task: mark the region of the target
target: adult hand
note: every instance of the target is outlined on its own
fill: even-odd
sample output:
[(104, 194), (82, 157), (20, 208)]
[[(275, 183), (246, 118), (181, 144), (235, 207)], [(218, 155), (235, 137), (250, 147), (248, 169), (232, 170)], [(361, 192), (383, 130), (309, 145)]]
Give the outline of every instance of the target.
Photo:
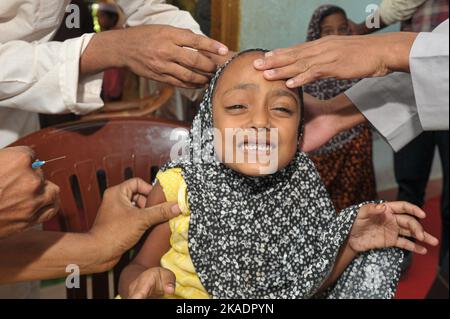
[(45, 181), (41, 169), (33, 170), (31, 166), (35, 159), (34, 151), (27, 147), (14, 147), (0, 150), (0, 239), (26, 230), (33, 226), (47, 221), (53, 217), (59, 210), (59, 187), (50, 182)]
[(417, 36), (417, 33), (390, 33), (383, 35), (355, 36), (332, 36), (292, 47), (287, 49), (280, 49), (267, 53), (264, 59), (257, 59), (254, 64), (255, 68), (264, 72), (265, 78), (269, 80), (287, 80), (287, 87), (294, 88), (302, 86), (320, 79), (330, 78), (345, 79), (352, 79), (384, 76), (394, 71), (409, 72), (409, 57), (412, 46)]
[(201, 51), (206, 52), (211, 56), (217, 57), (226, 56), (229, 51), (227, 47), (220, 43), (205, 36), (198, 35), (189, 30), (163, 25), (148, 25), (100, 33), (94, 36), (81, 58), (81, 74), (89, 74), (98, 72), (111, 67), (126, 67), (132, 70), (137, 75), (183, 88), (196, 88), (201, 87), (209, 81), (211, 74), (216, 71), (217, 65), (210, 57), (205, 56)]
[(426, 216), (425, 212), (418, 207), (405, 202), (391, 202), (379, 205), (371, 204), (363, 206), (360, 210), (349, 237), (348, 245), (356, 252), (362, 252), (374, 249), (396, 247), (404, 249), (420, 254), (427, 254), (426, 248), (405, 238), (405, 237), (412, 238), (429, 245), (438, 246), (438, 239), (427, 233), (417, 219), (424, 219)]
[(325, 101), (319, 100), (306, 93), (304, 96), (305, 108), (305, 131), (304, 138), (302, 142), (302, 151), (307, 152), (311, 152), (319, 148), (329, 142), (333, 137), (342, 132), (365, 122), (365, 118), (352, 103), (344, 93), (333, 99)]
[(233, 58), (237, 53), (232, 51), (229, 51), (228, 54), (224, 55), (222, 55), (212, 54), (208, 52), (202, 51), (202, 53), (206, 56), (211, 59), (216, 66), (219, 67), (223, 65), (229, 60)]
[(135, 280), (130, 284), (129, 291), (128, 299), (148, 299), (161, 298), (165, 295), (172, 295), (175, 293), (176, 281), (175, 275), (170, 271), (166, 269), (162, 268), (152, 268), (142, 273), (136, 280)]
[(103, 200), (95, 221), (89, 233), (100, 248), (103, 255), (102, 261), (107, 260), (111, 265), (115, 265), (123, 254), (135, 245), (149, 228), (156, 225), (169, 220), (179, 215), (181, 211), (176, 203), (165, 203), (161, 205), (153, 207), (145, 208), (147, 198), (153, 187), (140, 179), (136, 178), (127, 181), (117, 186), (106, 190)]

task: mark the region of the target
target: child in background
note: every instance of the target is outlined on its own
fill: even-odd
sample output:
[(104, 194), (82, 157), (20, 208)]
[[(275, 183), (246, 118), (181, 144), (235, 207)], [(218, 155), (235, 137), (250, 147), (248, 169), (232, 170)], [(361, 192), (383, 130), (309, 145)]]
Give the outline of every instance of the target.
[[(377, 199), (375, 174), (373, 163), (373, 149), (372, 132), (369, 124), (363, 124), (338, 135), (327, 144), (310, 155), (316, 167), (335, 206), (338, 211), (358, 203)], [(342, 8), (330, 5), (323, 5), (318, 8), (313, 15), (308, 30), (308, 36), (307, 41), (313, 41), (328, 36), (342, 36), (351, 35), (349, 23), (346, 13)], [(316, 81), (304, 87), (305, 92), (321, 100), (328, 100), (346, 91), (360, 80), (339, 80), (332, 78)]]

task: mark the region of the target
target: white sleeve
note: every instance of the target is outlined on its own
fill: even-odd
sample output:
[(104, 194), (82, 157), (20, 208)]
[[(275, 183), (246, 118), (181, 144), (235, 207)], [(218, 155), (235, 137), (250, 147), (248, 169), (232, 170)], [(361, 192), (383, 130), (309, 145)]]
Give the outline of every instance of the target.
[(165, 0), (116, 0), (116, 3), (121, 7), (125, 14), (126, 18), (126, 24), (129, 26), (136, 26), (148, 24), (156, 24), (169, 25), (180, 28), (189, 29), (198, 34), (202, 34), (199, 24), (194, 19), (189, 12), (181, 10), (174, 6), (167, 4)]
[(413, 85), (420, 119), (424, 130), (449, 130), (449, 27), (448, 20), (431, 33), (420, 33), (417, 38), (412, 48), (410, 55), (410, 66)]
[(401, 149), (423, 132), (423, 130), (415, 101), (411, 75), (403, 73), (395, 73), (391, 75), (383, 78), (373, 78), (363, 80), (350, 89), (345, 93), (347, 96), (372, 125), (373, 125), (392, 147), (396, 151)]
[(380, 3), (379, 13), (382, 20), (385, 24), (390, 25), (398, 22), (405, 21), (411, 18), (420, 6), (424, 4), (428, 0), (383, 0), (381, 4)]
[(398, 73), (382, 78), (365, 79), (353, 87), (345, 93), (353, 103), (390, 144), (396, 150), (401, 149), (425, 130), (430, 131), (449, 130), (449, 21), (447, 20), (431, 33), (421, 33), (416, 40), (410, 54), (410, 64), (411, 74)]
[(19, 109), (31, 112), (52, 114), (72, 112), (78, 114), (84, 114), (102, 107), (103, 103), (100, 97), (102, 82), (102, 74), (79, 79), (79, 61), (93, 34), (63, 42), (31, 43), (20, 41), (12, 41), (5, 43), (0, 43), (0, 63), (1, 67), (0, 78), (0, 108), (8, 108)]

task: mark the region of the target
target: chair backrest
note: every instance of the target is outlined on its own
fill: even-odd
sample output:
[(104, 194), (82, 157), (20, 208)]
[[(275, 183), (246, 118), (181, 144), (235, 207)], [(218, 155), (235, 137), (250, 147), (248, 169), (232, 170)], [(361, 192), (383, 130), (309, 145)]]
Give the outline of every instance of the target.
[[(85, 122), (75, 122), (45, 129), (30, 135), (18, 141), (13, 145), (26, 145), (32, 147), (41, 161), (66, 156), (65, 159), (49, 163), (42, 168), (46, 178), (61, 187), (61, 211), (54, 219), (44, 225), (45, 230), (72, 232), (84, 232), (89, 230), (95, 219), (105, 189), (118, 184), (132, 177), (139, 177), (151, 183), (160, 167), (169, 161), (171, 149), (179, 140), (184, 133), (173, 129), (188, 127), (186, 123), (172, 122), (147, 118), (120, 118), (108, 120)], [(108, 273), (92, 275), (92, 298), (110, 298), (112, 294), (117, 294), (119, 274), (130, 259), (130, 253), (124, 255), (118, 265), (113, 269), (113, 279), (109, 278)], [(74, 299), (88, 298), (87, 277), (82, 277), (81, 282), (81, 289), (67, 289), (68, 298)]]
[(166, 86), (157, 91), (153, 94), (141, 99), (137, 99), (128, 101), (110, 102), (105, 104), (103, 108), (97, 112), (91, 113), (82, 117), (81, 121), (103, 120), (107, 119), (129, 117), (137, 117), (150, 116), (167, 103), (168, 103), (175, 93), (175, 88)]

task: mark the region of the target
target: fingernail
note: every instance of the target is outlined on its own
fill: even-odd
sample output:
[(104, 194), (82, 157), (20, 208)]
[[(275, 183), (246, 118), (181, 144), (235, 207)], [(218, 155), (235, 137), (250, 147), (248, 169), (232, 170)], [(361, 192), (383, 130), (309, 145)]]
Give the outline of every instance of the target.
[(180, 214), (181, 212), (181, 210), (179, 206), (177, 205), (175, 205), (171, 207), (171, 211), (175, 214)]
[(269, 71), (265, 71), (265, 75), (269, 77), (271, 77), (275, 75), (276, 73), (276, 71), (274, 70), (267, 70)]
[(175, 286), (172, 284), (168, 284), (166, 287), (166, 293), (170, 295), (173, 295), (175, 292)]
[(274, 55), (274, 54), (271, 50), (269, 53), (268, 51), (265, 55), (266, 58), (273, 57)]
[(382, 210), (386, 207), (382, 204), (378, 204), (376, 207), (377, 210)]
[(262, 67), (266, 64), (265, 63), (263, 59), (259, 59), (255, 61), (255, 66), (258, 67)]
[(287, 81), (287, 85), (289, 88), (293, 88), (295, 85), (295, 81), (293, 80), (289, 80)]
[(229, 51), (227, 47), (221, 46), (220, 46), (218, 51), (220, 55), (224, 55), (228, 54)]

